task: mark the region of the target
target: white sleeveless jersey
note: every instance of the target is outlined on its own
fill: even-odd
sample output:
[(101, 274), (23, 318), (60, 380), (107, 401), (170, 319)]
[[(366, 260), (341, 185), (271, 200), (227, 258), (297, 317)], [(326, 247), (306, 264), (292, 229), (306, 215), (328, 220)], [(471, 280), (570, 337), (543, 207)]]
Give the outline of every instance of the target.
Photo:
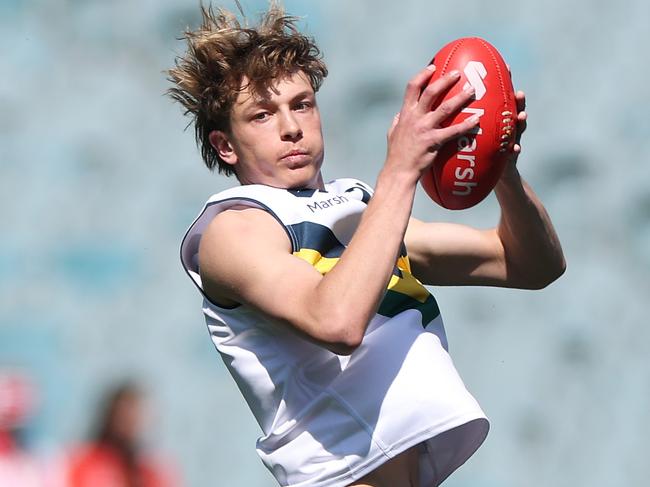
[[(246, 305), (228, 309), (217, 306), (204, 295), (203, 308), (211, 338), (263, 431), (257, 442), (257, 452), (281, 485), (295, 487), (344, 487), (412, 446), (419, 445), (421, 486), (436, 486), (473, 454), (487, 435), (488, 423), (482, 410), (464, 386), (447, 352), (447, 342), (436, 300), (411, 274), (409, 260), (403, 247), (384, 298), (369, 325), (361, 345), (349, 356), (341, 356), (306, 340)], [(198, 264), (198, 247), (203, 231), (216, 214), (236, 205), (263, 209), (271, 214), (286, 231), (295, 256), (308, 262), (324, 275), (333, 267), (353, 236), (372, 190), (356, 179), (339, 179), (325, 185), (325, 190), (287, 190), (258, 185), (239, 186), (212, 196), (186, 234), (181, 247), (181, 260), (188, 274), (202, 293)]]

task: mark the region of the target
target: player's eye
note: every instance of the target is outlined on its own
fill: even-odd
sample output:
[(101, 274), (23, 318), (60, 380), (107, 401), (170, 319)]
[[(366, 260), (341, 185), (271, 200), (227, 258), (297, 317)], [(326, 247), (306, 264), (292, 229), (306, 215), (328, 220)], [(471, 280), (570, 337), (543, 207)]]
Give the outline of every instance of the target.
[(266, 111), (260, 111), (262, 112), (255, 113), (252, 118), (253, 120), (260, 121), (266, 120), (270, 115), (270, 113)]
[(302, 101), (298, 102), (295, 106), (295, 109), (299, 111), (304, 111), (310, 109), (314, 105), (310, 102), (305, 100), (306, 101)]

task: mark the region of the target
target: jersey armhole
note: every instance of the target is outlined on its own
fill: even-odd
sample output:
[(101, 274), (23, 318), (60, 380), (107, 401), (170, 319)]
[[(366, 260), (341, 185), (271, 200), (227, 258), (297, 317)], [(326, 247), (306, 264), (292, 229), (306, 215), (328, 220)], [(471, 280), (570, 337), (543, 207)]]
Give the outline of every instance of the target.
[(199, 268), (198, 257), (198, 249), (203, 232), (216, 215), (236, 206), (244, 206), (248, 208), (258, 208), (270, 214), (286, 232), (291, 244), (291, 252), (296, 252), (298, 247), (297, 238), (292, 228), (285, 225), (279, 217), (270, 207), (259, 201), (252, 198), (242, 197), (233, 197), (207, 203), (202, 211), (187, 231), (180, 246), (180, 257), (185, 271), (204, 298), (212, 305), (220, 309), (233, 310), (243, 305), (242, 302), (230, 307), (218, 304), (211, 299), (203, 289)]

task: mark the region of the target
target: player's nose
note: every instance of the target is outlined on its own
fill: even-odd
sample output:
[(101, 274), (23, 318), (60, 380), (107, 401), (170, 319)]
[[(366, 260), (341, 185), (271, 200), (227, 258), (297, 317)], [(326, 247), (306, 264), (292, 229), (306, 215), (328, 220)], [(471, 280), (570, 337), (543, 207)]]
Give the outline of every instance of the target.
[(293, 114), (291, 112), (287, 113), (280, 114), (280, 135), (282, 140), (296, 140), (302, 137), (303, 132), (299, 122)]

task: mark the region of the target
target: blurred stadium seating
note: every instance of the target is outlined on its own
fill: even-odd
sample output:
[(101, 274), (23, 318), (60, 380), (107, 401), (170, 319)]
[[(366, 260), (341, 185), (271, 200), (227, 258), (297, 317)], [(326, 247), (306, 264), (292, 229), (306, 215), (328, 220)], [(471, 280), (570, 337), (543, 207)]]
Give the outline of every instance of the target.
[[(320, 93), (327, 149), (325, 177), (352, 176), (373, 183), (384, 156), (385, 130), (398, 110), (405, 82), (448, 40), (477, 34), (497, 45), (512, 68), (515, 85), (527, 91), (530, 122), (519, 167), (547, 205), (565, 247), (569, 270), (561, 280), (540, 292), (458, 288), (434, 289), (446, 319), (452, 354), (464, 379), (493, 421), (486, 445), (447, 483), (450, 487), (645, 486), (650, 473), (644, 442), (650, 435), (650, 326), (650, 124), (647, 86), (650, 70), (642, 45), (650, 45), (650, 4), (641, 0), (618, 2), (573, 1), (433, 2), (423, 0), (285, 1), (288, 11), (304, 17), (301, 24), (319, 40), (331, 72)], [(30, 2), (0, 0), (0, 363), (26, 366), (41, 385), (44, 403), (32, 435), (63, 445), (84, 435), (96, 393), (117, 376), (132, 376), (147, 382), (157, 403), (155, 442), (176, 457), (189, 486), (274, 486), (253, 450), (259, 430), (213, 349), (203, 324), (199, 297), (178, 263), (178, 245), (185, 230), (208, 196), (235, 183), (220, 176), (208, 177), (180, 108), (162, 95), (167, 87), (164, 71), (185, 46), (177, 39), (185, 26), (197, 24), (199, 3), (164, 0), (153, 2), (53, 0)], [(484, 227), (495, 224), (499, 213), (493, 197), (468, 212), (450, 212), (434, 206), (421, 191), (414, 210), (417, 217), (461, 222)], [(263, 0), (241, 2), (251, 17), (266, 5)]]

